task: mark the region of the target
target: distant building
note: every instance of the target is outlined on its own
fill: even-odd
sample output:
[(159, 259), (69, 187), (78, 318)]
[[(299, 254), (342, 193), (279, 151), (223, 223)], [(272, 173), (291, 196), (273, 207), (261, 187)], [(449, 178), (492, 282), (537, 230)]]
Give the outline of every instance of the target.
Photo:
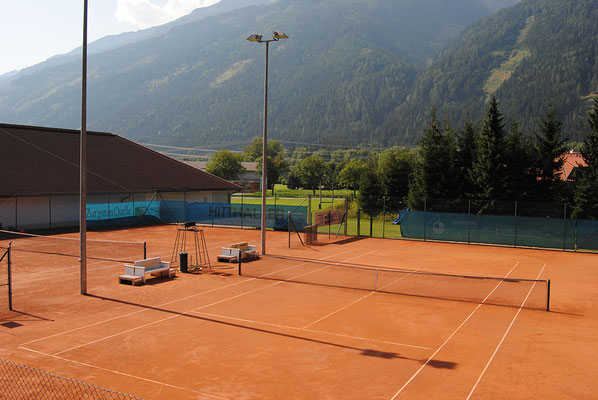
[(563, 158), (564, 158), (563, 168), (560, 172), (560, 179), (563, 181), (574, 181), (577, 173), (581, 167), (586, 167), (587, 165), (583, 158), (581, 153), (572, 150), (568, 153), (564, 154)]
[[(121, 137), (110, 133), (88, 132), (87, 148), (87, 192), (88, 214), (95, 223), (101, 225), (101, 219), (128, 221), (139, 221), (141, 217), (152, 217), (151, 210), (160, 201), (163, 215), (170, 201), (229, 203), (231, 193), (241, 190), (237, 185), (192, 167)], [(57, 228), (78, 226), (79, 216), (79, 154), (80, 132), (76, 130), (14, 125), (0, 123), (0, 228), (23, 230)]]
[[(244, 192), (248, 193), (253, 192), (260, 191), (261, 183), (261, 175), (257, 173), (257, 162), (241, 162), (242, 166), (244, 167), (246, 171), (240, 175), (238, 179), (232, 182), (242, 187)], [(208, 162), (203, 162), (185, 161), (186, 164), (203, 171), (205, 171), (207, 167)]]

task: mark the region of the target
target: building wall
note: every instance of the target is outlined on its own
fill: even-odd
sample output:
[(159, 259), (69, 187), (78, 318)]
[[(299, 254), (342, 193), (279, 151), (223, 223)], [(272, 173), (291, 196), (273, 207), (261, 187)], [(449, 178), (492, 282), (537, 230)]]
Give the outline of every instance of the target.
[[(53, 229), (69, 227), (77, 227), (79, 223), (79, 196), (47, 196), (25, 197), (18, 196), (10, 198), (0, 198), (0, 229), (19, 230)], [(119, 204), (123, 203), (146, 202), (154, 200), (218, 203), (229, 203), (231, 192), (227, 191), (197, 191), (182, 193), (178, 192), (157, 194), (153, 192), (144, 193), (126, 194), (88, 195), (87, 200), (87, 205)]]

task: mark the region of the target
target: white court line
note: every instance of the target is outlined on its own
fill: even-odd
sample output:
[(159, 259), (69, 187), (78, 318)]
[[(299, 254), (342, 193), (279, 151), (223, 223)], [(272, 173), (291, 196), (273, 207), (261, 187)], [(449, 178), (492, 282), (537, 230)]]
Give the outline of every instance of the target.
[(95, 365), (78, 361), (56, 356), (39, 351), (27, 348), (22, 348), (25, 350), (60, 360), (77, 364), (87, 367), (98, 369), (103, 371), (108, 372), (127, 377), (141, 380), (147, 382), (177, 389), (217, 399), (224, 400), (230, 400), (230, 399), (207, 393), (197, 391), (166, 383), (122, 372), (97, 366)]
[[(253, 293), (274, 286), (284, 283), (279, 281), (266, 286), (265, 286), (233, 296), (196, 308), (182, 312), (177, 313), (176, 315), (172, 315), (168, 317), (145, 324), (130, 329), (106, 336), (96, 340), (88, 342), (54, 353), (52, 354), (55, 355), (61, 354), (105, 340), (146, 327), (162, 322), (184, 315), (190, 315), (188, 313), (206, 308)], [(256, 278), (252, 278), (251, 280), (258, 279)]]
[[(58, 278), (79, 273), (78, 267), (81, 267), (77, 264), (66, 267), (51, 269), (44, 271), (34, 272), (22, 274), (15, 274), (15, 277), (21, 278), (33, 275), (48, 274), (50, 271), (52, 274), (51, 278)], [(90, 264), (100, 264), (111, 263), (110, 266), (96, 268), (87, 270), (91, 272), (108, 268), (113, 268), (120, 267), (128, 262), (121, 261), (107, 260), (101, 260), (90, 258), (87, 260), (92, 262)], [(46, 280), (50, 278), (46, 277), (38, 279), (33, 279), (25, 281), (16, 282), (13, 284), (20, 284), (34, 282), (42, 280)], [(210, 244), (214, 247), (209, 247), (208, 250), (216, 250), (220, 247), (215, 244), (225, 243), (229, 242), (224, 240)], [(71, 270), (72, 269), (77, 269), (76, 271), (63, 274), (56, 274), (57, 271)], [(56, 256), (71, 257), (58, 254)], [(55, 254), (49, 254), (51, 256)], [(169, 256), (173, 256), (170, 253)], [(163, 256), (160, 258), (164, 258)]]
[[(142, 309), (133, 312), (90, 324), (37, 339), (21, 344), (23, 346), (36, 342), (51, 338), (101, 324), (150, 310), (157, 311), (152, 309)], [(247, 280), (243, 280), (235, 283), (218, 288), (212, 289), (208, 291), (193, 295), (154, 306), (152, 306), (153, 308), (160, 307), (206, 294), (223, 289), (248, 282), (258, 279), (259, 278), (252, 278)], [(201, 309), (211, 305), (217, 304), (230, 299), (239, 297), (239, 294), (230, 298), (215, 302), (209, 305), (179, 313), (178, 315), (168, 317), (154, 322), (155, 323), (161, 322), (184, 314), (188, 312)], [(109, 336), (62, 351), (54, 354), (59, 354), (94, 343), (98, 342), (105, 339), (117, 336), (120, 334), (115, 334)], [(150, 323), (131, 329), (127, 330), (121, 333), (129, 332), (139, 328), (148, 326), (154, 323)], [(276, 283), (251, 291), (252, 292), (270, 287), (281, 283), (283, 282), (276, 282)], [(334, 256), (352, 251), (353, 250), (349, 250), (333, 255)], [(323, 258), (321, 260), (331, 257), (331, 256)]]
[[(500, 281), (495, 287), (486, 297), (468, 316), (451, 334), (441, 345), (410, 378), (396, 393), (390, 400), (393, 400), (405, 389), (428, 364), (444, 347), (456, 334), (473, 316), (485, 302), (494, 292), (500, 285), (504, 281)], [(511, 273), (519, 264), (518, 261), (506, 275), (503, 280), (507, 278)]]
[[(341, 311), (363, 300), (377, 292), (377, 290), (375, 290), (370, 292), (370, 293), (335, 311), (309, 324), (303, 327), (303, 329), (305, 329)], [(419, 271), (417, 270), (415, 271), (410, 273), (383, 287), (382, 289), (383, 289), (403, 279), (404, 279), (415, 272)]]
[[(470, 399), (487, 370), (503, 343), (511, 329), (514, 323), (528, 299), (536, 284), (536, 282), (534, 282), (527, 295), (518, 310), (500, 341), (476, 382), (470, 392), (466, 400)], [(536, 279), (538, 280), (546, 267), (545, 263), (541, 270)]]
[(223, 315), (195, 311), (191, 311), (195, 314), (208, 316), (212, 317), (247, 323), (252, 323), (258, 325), (262, 325), (285, 329), (315, 333), (324, 334), (326, 335), (364, 341), (391, 345), (403, 347), (407, 347), (427, 350), (431, 350), (431, 348), (417, 345), (379, 340), (375, 339), (339, 334), (326, 331), (316, 330), (309, 329), (264, 322), (227, 316)]

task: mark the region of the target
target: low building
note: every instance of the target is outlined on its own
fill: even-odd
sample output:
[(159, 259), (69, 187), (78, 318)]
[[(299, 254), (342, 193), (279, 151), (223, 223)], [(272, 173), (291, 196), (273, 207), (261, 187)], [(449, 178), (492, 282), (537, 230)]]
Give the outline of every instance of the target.
[[(87, 208), (88, 222), (92, 227), (123, 225), (155, 221), (159, 212), (162, 222), (168, 212), (174, 214), (183, 212), (175, 209), (176, 202), (196, 202), (229, 203), (231, 193), (241, 190), (239, 186), (161, 154), (117, 135), (101, 132), (87, 132)], [(76, 227), (79, 223), (79, 187), (80, 131), (74, 130), (4, 124), (0, 124), (0, 229), (26, 230)], [(184, 215), (172, 215), (173, 220), (184, 220)]]
[[(257, 171), (257, 162), (241, 162), (242, 166), (245, 168), (245, 172), (238, 177), (237, 179), (232, 182), (236, 184), (243, 188), (243, 192), (250, 193), (260, 191), (261, 185), (261, 175)], [(185, 161), (186, 164), (203, 171), (205, 171), (207, 167), (208, 162)]]
[(576, 176), (580, 168), (587, 167), (587, 164), (583, 158), (582, 154), (573, 150), (563, 155), (563, 166), (559, 173), (560, 179), (563, 181), (572, 181), (576, 180)]

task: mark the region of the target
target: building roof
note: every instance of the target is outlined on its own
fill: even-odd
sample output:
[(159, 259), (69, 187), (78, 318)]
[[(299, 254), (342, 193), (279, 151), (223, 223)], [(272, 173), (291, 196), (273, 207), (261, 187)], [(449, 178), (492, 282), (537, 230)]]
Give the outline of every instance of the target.
[[(119, 136), (109, 133), (88, 131), (87, 142), (87, 193), (93, 194), (158, 191), (239, 190), (239, 186), (208, 173), (199, 170)], [(0, 164), (2, 173), (0, 175), (0, 197), (19, 195), (79, 194), (79, 163), (80, 131), (74, 130), (0, 124)]]
[(563, 163), (563, 167), (560, 173), (560, 177), (561, 181), (572, 180), (573, 178), (572, 174), (575, 168), (580, 167), (584, 167), (588, 165), (584, 160), (581, 153), (572, 151), (563, 155), (564, 162)]

